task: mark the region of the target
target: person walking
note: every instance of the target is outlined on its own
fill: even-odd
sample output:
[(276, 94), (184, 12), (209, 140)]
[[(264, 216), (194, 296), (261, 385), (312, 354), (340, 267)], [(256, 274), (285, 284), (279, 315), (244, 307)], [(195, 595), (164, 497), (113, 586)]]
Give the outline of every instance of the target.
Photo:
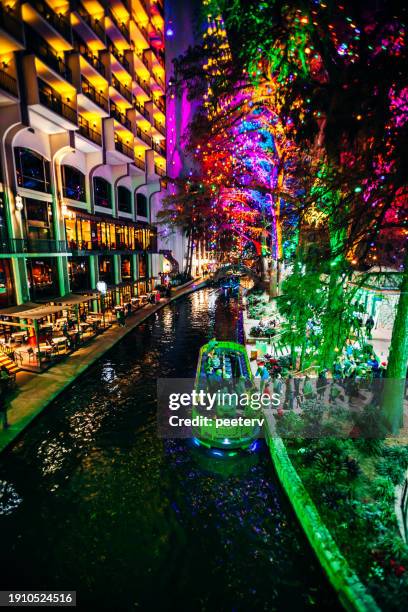
[(256, 371), (255, 376), (260, 378), (260, 392), (262, 393), (265, 386), (270, 377), (268, 369), (266, 367), (265, 362), (262, 361), (258, 363), (258, 367)]
[(374, 320), (372, 316), (370, 315), (367, 319), (365, 325), (367, 338), (370, 339), (372, 339), (372, 331), (374, 327)]

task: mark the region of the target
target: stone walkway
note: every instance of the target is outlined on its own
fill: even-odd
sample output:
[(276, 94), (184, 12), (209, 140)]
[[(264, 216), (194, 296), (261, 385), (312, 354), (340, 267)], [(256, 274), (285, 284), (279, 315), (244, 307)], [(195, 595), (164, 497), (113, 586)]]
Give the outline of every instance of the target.
[(9, 402), (8, 418), (9, 428), (0, 430), (0, 452), (12, 442), (28, 425), (41, 412), (80, 375), (125, 336), (147, 318), (170, 302), (180, 297), (204, 286), (206, 282), (200, 279), (195, 280), (175, 291), (170, 299), (161, 299), (158, 304), (148, 305), (126, 319), (126, 325), (122, 327), (115, 326), (109, 329), (94, 339), (87, 345), (82, 347), (62, 361), (41, 374), (26, 372), (17, 372), (18, 394)]

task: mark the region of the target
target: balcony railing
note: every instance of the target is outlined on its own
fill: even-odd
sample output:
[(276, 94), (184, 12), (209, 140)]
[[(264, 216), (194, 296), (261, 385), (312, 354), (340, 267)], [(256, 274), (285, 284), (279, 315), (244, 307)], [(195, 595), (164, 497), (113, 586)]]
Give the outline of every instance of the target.
[(130, 74), (131, 74), (131, 69), (130, 64), (126, 58), (125, 59), (124, 54), (120, 53), (117, 48), (113, 45), (113, 43), (108, 44), (108, 49), (125, 70)]
[(166, 156), (166, 148), (158, 143), (154, 142), (153, 141), (152, 148), (161, 155), (164, 156)]
[(18, 97), (18, 89), (17, 80), (13, 77), (4, 71), (0, 69), (0, 88), (6, 91), (14, 96)]
[(41, 239), (31, 239), (24, 238), (20, 239), (9, 239), (7, 244), (3, 246), (8, 249), (10, 253), (64, 253), (68, 252), (68, 247), (67, 242), (63, 240)]
[(72, 73), (70, 69), (61, 58), (58, 57), (53, 49), (46, 41), (30, 28), (29, 30), (27, 25), (27, 46), (30, 50), (32, 52), (67, 81), (72, 82)]
[(151, 89), (150, 85), (147, 81), (143, 79), (136, 73), (134, 76), (135, 80), (141, 87), (150, 97), (151, 94)]
[(82, 19), (98, 37), (105, 43), (106, 41), (106, 37), (105, 30), (101, 21), (92, 17), (83, 6), (79, 4), (77, 9), (78, 13)]
[(136, 131), (136, 135), (151, 147), (152, 145), (152, 137), (144, 132), (142, 131), (140, 127), (137, 127)]
[(133, 100), (132, 96), (132, 92), (125, 86), (122, 85), (114, 75), (112, 75), (112, 84), (119, 93), (130, 102), (134, 101)]
[(135, 157), (134, 160), (134, 165), (140, 169), (145, 170), (146, 165), (144, 161), (139, 158)]
[(124, 37), (126, 41), (130, 43), (129, 30), (128, 24), (123, 23), (125, 22), (120, 22), (113, 12), (108, 6), (106, 10), (107, 14)]
[(79, 53), (86, 59), (88, 63), (96, 69), (101, 75), (105, 77), (106, 75), (105, 67), (101, 61), (98, 56), (96, 56), (77, 34), (75, 34), (73, 44), (75, 51)]
[(29, 2), (42, 17), (46, 21), (67, 40), (70, 41), (72, 40), (72, 32), (70, 23), (69, 18), (62, 14), (58, 14), (52, 10), (46, 2), (40, 2), (36, 0), (28, 0)]
[(150, 120), (150, 116), (149, 113), (143, 104), (139, 103), (136, 99), (134, 105), (134, 106), (144, 117)]
[(150, 47), (149, 50), (152, 51), (152, 52), (162, 67), (165, 67), (165, 60), (163, 52), (159, 50), (152, 47)]
[(103, 95), (96, 91), (95, 87), (85, 78), (87, 77), (81, 76), (82, 88), (82, 93), (92, 100), (96, 104), (100, 107), (107, 112), (109, 112), (109, 103), (108, 99), (103, 96)]
[(154, 101), (155, 104), (164, 114), (166, 109), (165, 107), (165, 104), (162, 99), (158, 98), (157, 97)]
[(154, 121), (154, 125), (155, 127), (161, 134), (166, 135), (166, 131), (164, 126), (155, 119)]
[(161, 168), (161, 167), (156, 164), (155, 165), (155, 173), (159, 175), (160, 176), (166, 176), (166, 174), (165, 170)]
[(13, 8), (9, 6), (6, 6), (0, 3), (0, 27), (17, 40), (23, 42), (24, 38), (23, 27), (23, 23), (20, 16), (18, 11)]
[(118, 107), (112, 102), (111, 101), (110, 115), (114, 117), (119, 123), (131, 131), (132, 130), (132, 126), (131, 121), (127, 118), (125, 114), (121, 113)]
[(115, 140), (115, 149), (119, 152), (133, 159), (134, 155), (134, 153), (133, 148), (124, 143), (121, 139), (117, 138)]
[(68, 245), (70, 252), (97, 252), (102, 253), (112, 251), (135, 252), (133, 251), (142, 250), (142, 245), (135, 241), (135, 244), (129, 244), (124, 242), (116, 241), (109, 243), (107, 243), (96, 239), (91, 241), (83, 241), (69, 240)]
[(162, 78), (156, 74), (154, 72), (153, 74), (154, 78), (159, 85), (160, 85), (163, 90), (165, 89), (165, 84)]
[(137, 23), (137, 26), (143, 35), (147, 42), (149, 42), (149, 37), (147, 29), (143, 24)]
[(39, 100), (41, 104), (49, 109), (73, 123), (77, 125), (77, 110), (62, 101), (58, 94), (52, 90), (48, 85), (42, 84), (39, 79)]
[(136, 54), (145, 66), (150, 70), (149, 62), (145, 55), (144, 50), (142, 50), (136, 49)]
[(101, 133), (90, 127), (89, 122), (85, 118), (80, 115), (78, 119), (79, 129), (79, 133), (93, 142), (99, 145), (102, 145), (102, 137)]

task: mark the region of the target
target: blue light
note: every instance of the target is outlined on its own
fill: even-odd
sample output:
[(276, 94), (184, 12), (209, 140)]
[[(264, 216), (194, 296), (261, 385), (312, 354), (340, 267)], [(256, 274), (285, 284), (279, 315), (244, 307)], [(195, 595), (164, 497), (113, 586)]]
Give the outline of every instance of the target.
[(169, 37), (173, 37), (174, 33), (174, 30), (169, 26), (166, 30), (166, 36)]
[(248, 450), (251, 451), (255, 451), (257, 449), (258, 445), (258, 440), (256, 440), (249, 446)]

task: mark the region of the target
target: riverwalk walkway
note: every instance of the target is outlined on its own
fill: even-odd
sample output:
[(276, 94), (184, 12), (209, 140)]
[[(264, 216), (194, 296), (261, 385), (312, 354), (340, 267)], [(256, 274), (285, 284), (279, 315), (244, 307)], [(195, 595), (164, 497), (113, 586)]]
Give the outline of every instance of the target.
[(17, 373), (17, 384), (18, 390), (16, 396), (10, 400), (8, 408), (8, 418), (9, 428), (0, 430), (0, 452), (16, 439), (19, 435), (33, 420), (40, 413), (80, 375), (127, 334), (150, 316), (172, 301), (178, 298), (204, 286), (206, 281), (202, 279), (196, 279), (177, 289), (173, 289), (171, 298), (162, 298), (159, 303), (148, 305), (126, 318), (126, 323), (124, 327), (114, 326), (110, 328), (87, 345), (82, 347), (62, 361), (43, 373), (36, 373), (21, 371)]

